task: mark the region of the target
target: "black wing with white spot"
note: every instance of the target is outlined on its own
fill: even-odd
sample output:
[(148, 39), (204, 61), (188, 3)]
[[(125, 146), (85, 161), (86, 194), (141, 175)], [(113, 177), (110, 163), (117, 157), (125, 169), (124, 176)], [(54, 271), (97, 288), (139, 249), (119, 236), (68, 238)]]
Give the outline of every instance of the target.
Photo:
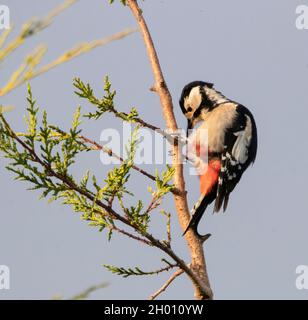
[(237, 184), (240, 180), (243, 173), (251, 163), (253, 163), (255, 159), (257, 150), (257, 131), (254, 119), (252, 115), (248, 109), (241, 105), (238, 105), (236, 109), (236, 117), (231, 127), (225, 132), (224, 150), (221, 156), (221, 166), (218, 183), (217, 192), (214, 209), (214, 212), (219, 212), (223, 204), (223, 210), (225, 210), (228, 204), (229, 196)]

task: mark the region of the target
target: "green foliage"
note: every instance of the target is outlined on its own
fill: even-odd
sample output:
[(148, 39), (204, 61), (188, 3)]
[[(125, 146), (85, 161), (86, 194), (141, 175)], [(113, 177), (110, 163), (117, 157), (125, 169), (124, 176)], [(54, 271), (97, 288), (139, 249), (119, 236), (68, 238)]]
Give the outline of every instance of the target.
[[(83, 137), (81, 127), (81, 110), (79, 106), (74, 114), (70, 129), (66, 132), (57, 126), (49, 123), (46, 110), (40, 113), (32, 93), (30, 85), (28, 85), (26, 124), (28, 129), (23, 133), (14, 132), (2, 113), (10, 110), (11, 106), (0, 106), (0, 155), (7, 159), (8, 163), (6, 168), (15, 175), (15, 179), (26, 182), (29, 186), (29, 190), (39, 190), (41, 194), (40, 198), (48, 198), (49, 203), (56, 200), (72, 207), (73, 211), (81, 214), (81, 219), (100, 231), (107, 230), (108, 241), (115, 231), (147, 245), (158, 247), (168, 254), (171, 240), (170, 231), (170, 214), (161, 211), (167, 218), (168, 241), (155, 239), (148, 231), (151, 218), (151, 212), (159, 206), (163, 197), (173, 189), (172, 185), (168, 184), (175, 171), (170, 167), (160, 174), (156, 171), (155, 177), (134, 165), (134, 160), (139, 141), (138, 126), (134, 129), (130, 140), (126, 147), (126, 157), (119, 165), (108, 172), (106, 178), (99, 182), (95, 175), (88, 170), (79, 182), (71, 173), (71, 167), (76, 163), (78, 154), (92, 150), (102, 150), (112, 156), (113, 152), (106, 151), (96, 143)], [(120, 120), (155, 129), (140, 118), (136, 108), (132, 108), (129, 113), (121, 112), (116, 109), (115, 104), (116, 91), (112, 87), (107, 75), (104, 81), (104, 94), (102, 98), (98, 98), (94, 93), (90, 84), (86, 84), (78, 78), (74, 79), (75, 92), (79, 97), (87, 100), (95, 109), (82, 116), (88, 119), (97, 120), (107, 113), (111, 113)], [(65, 62), (106, 42), (102, 41), (95, 41), (74, 48), (66, 52), (57, 59), (37, 70), (46, 51), (46, 46), (41, 46), (25, 59), (6, 84), (0, 91), (0, 96), (4, 95), (29, 80)], [(67, 1), (43, 19), (31, 21), (24, 26), (20, 34), (4, 48), (3, 45), (10, 32), (3, 32), (0, 36), (0, 61), (4, 60), (14, 51), (24, 43), (27, 38), (39, 32), (48, 26), (58, 14), (76, 1)], [(142, 173), (146, 176), (155, 181), (156, 189), (149, 188), (153, 198), (147, 208), (141, 200), (137, 200), (136, 205), (126, 205), (126, 196), (134, 196), (133, 192), (127, 187), (132, 168)], [(123, 277), (159, 274), (177, 266), (167, 262), (167, 267), (154, 271), (146, 272), (137, 267), (128, 269), (105, 265), (108, 270)], [(93, 291), (105, 285), (91, 287), (72, 299), (84, 299)], [(116, 200), (123, 211), (115, 212), (113, 204)], [(125, 33), (117, 35), (111, 39), (120, 38), (134, 31), (129, 30)], [(119, 0), (123, 5), (127, 5), (127, 0)], [(118, 224), (122, 223), (125, 228), (119, 228)], [(108, 0), (111, 5), (115, 0)], [(167, 250), (163, 250), (164, 246), (168, 246)]]
[(167, 236), (167, 240), (162, 241), (169, 247), (171, 246), (171, 214), (166, 212), (165, 210), (160, 210), (160, 213), (166, 217), (166, 222)]
[[(49, 124), (47, 114), (43, 110), (41, 124), (38, 119), (39, 111), (29, 85), (27, 99), (28, 105), (25, 119), (28, 128), (24, 134), (17, 135), (8, 125), (2, 115), (0, 123), (0, 149), (6, 158), (10, 160), (6, 168), (16, 175), (16, 179), (30, 183), (30, 190), (42, 190), (41, 199), (49, 196), (49, 202), (61, 199), (62, 203), (70, 205), (75, 212), (82, 213), (82, 219), (88, 221), (91, 226), (98, 227), (101, 232), (107, 226), (109, 230), (109, 239), (112, 233), (113, 219), (96, 202), (102, 201), (111, 205), (113, 201), (117, 199), (126, 217), (132, 226), (137, 227), (140, 233), (147, 232), (150, 220), (150, 211), (142, 211), (144, 207), (142, 200), (138, 200), (136, 206), (125, 206), (123, 195), (134, 195), (127, 187), (127, 183), (130, 177), (130, 172), (134, 164), (134, 159), (139, 140), (138, 125), (132, 132), (131, 138), (126, 148), (126, 157), (119, 166), (112, 169), (108, 172), (102, 187), (88, 170), (78, 184), (68, 170), (75, 163), (77, 154), (91, 150), (80, 138), (82, 131), (80, 127), (81, 123), (81, 116), (80, 107), (78, 107), (73, 117), (71, 128), (66, 132), (54, 125)], [(81, 90), (78, 95), (96, 103), (106, 109), (113, 108), (113, 100), (115, 92), (111, 90), (111, 85), (107, 77), (104, 85), (106, 94), (100, 102), (93, 96), (93, 91), (89, 85), (84, 85), (81, 80), (76, 80), (75, 84)], [(166, 171), (162, 173), (162, 178), (156, 171), (156, 191), (154, 191), (156, 202), (173, 188), (168, 183), (174, 171), (169, 166)], [(134, 109), (131, 114), (126, 116), (126, 120), (131, 121), (137, 113)], [(91, 177), (92, 183), (88, 183)]]
[(110, 265), (103, 265), (106, 269), (114, 274), (119, 275), (125, 278), (129, 277), (130, 276), (140, 276), (151, 275), (155, 275), (163, 271), (162, 270), (162, 269), (147, 272), (143, 271), (138, 267), (133, 268), (128, 268), (118, 267)]
[(157, 169), (155, 174), (156, 178), (156, 183), (157, 191), (157, 195), (160, 199), (162, 197), (174, 189), (174, 186), (169, 184), (169, 182), (172, 178), (174, 174), (174, 168), (168, 165), (166, 170), (162, 172), (162, 176), (160, 179), (158, 170)]
[(72, 300), (83, 300), (88, 299), (91, 294), (96, 291), (107, 287), (108, 285), (107, 283), (103, 283), (101, 284), (95, 285), (88, 288), (82, 292), (76, 295), (69, 299)]
[(108, 197), (104, 199), (109, 201), (111, 197), (116, 197), (122, 200), (124, 193), (128, 194), (133, 195), (130, 191), (127, 190), (126, 185), (130, 176), (130, 171), (134, 164), (134, 159), (139, 138), (138, 135), (138, 131), (139, 127), (136, 127), (132, 132), (131, 139), (126, 148), (126, 158), (119, 167), (116, 167), (109, 171), (106, 179), (105, 180), (106, 184), (103, 188), (98, 191)]
[(107, 112), (111, 112), (117, 117), (124, 121), (134, 123), (136, 118), (138, 117), (138, 112), (136, 108), (132, 108), (129, 114), (122, 112), (117, 111), (115, 107), (114, 100), (117, 91), (111, 90), (111, 84), (107, 75), (104, 80), (104, 89), (105, 95), (101, 98), (97, 98), (94, 94), (93, 90), (90, 84), (86, 84), (79, 79), (80, 78), (75, 78), (73, 83), (76, 89), (75, 93), (80, 97), (84, 99), (88, 100), (88, 102), (96, 107), (95, 112), (90, 112), (84, 115), (86, 118), (97, 120)]
[[(120, 1), (125, 7), (126, 3), (126, 0), (120, 0)], [(113, 4), (114, 2), (114, 0), (109, 0), (109, 4)]]
[[(98, 182), (97, 177), (88, 170), (79, 182), (73, 177), (70, 171), (76, 160), (78, 154), (92, 150), (82, 135), (81, 109), (79, 106), (74, 114), (70, 129), (67, 132), (56, 126), (49, 123), (46, 111), (42, 112), (41, 117), (30, 87), (28, 85), (27, 108), (27, 114), (25, 118), (27, 129), (25, 133), (16, 133), (9, 125), (1, 112), (0, 115), (0, 152), (9, 162), (6, 168), (15, 174), (15, 179), (27, 182), (30, 190), (41, 190), (41, 198), (48, 198), (49, 202), (58, 200), (72, 208), (74, 212), (80, 213), (82, 220), (87, 221), (89, 225), (97, 228), (101, 231), (107, 229), (107, 236), (110, 241), (115, 230), (132, 238), (139, 239), (125, 230), (119, 229), (116, 224), (119, 218), (110, 212), (113, 206), (114, 201), (118, 202), (124, 214), (120, 216), (120, 221), (124, 222), (140, 235), (146, 237), (151, 219), (151, 212), (159, 206), (163, 197), (173, 189), (169, 182), (175, 171), (169, 166), (160, 174), (156, 169), (155, 180), (156, 189), (149, 188), (153, 198), (149, 206), (145, 209), (144, 202), (138, 199), (135, 205), (126, 205), (126, 196), (134, 196), (133, 192), (128, 187), (131, 171), (135, 167), (134, 160), (139, 141), (139, 126), (135, 127), (125, 148), (126, 154), (120, 165), (111, 169), (102, 183)], [(79, 79), (75, 79), (74, 85), (78, 96), (87, 100), (96, 107), (96, 112), (84, 115), (90, 119), (98, 119), (107, 112), (112, 112), (117, 117), (124, 121), (134, 122), (139, 113), (133, 108), (130, 114), (117, 111), (114, 106), (115, 91), (112, 90), (108, 77), (106, 77), (104, 89), (105, 93), (102, 99), (96, 98), (90, 85), (86, 85)], [(137, 268), (131, 269), (119, 268), (112, 266), (105, 266), (111, 271), (125, 277), (132, 275), (150, 275), (161, 271), (145, 272)], [(163, 242), (170, 246), (170, 214), (167, 219), (168, 242)]]
[(25, 117), (25, 120), (28, 126), (28, 131), (26, 137), (26, 142), (29, 146), (30, 148), (34, 148), (34, 144), (37, 134), (37, 114), (39, 109), (35, 107), (36, 102), (33, 98), (31, 88), (29, 84), (28, 87), (28, 98), (27, 96), (28, 106), (27, 110), (28, 112), (28, 117)]
[(136, 206), (136, 207), (131, 206), (130, 208), (125, 208), (122, 204), (122, 208), (126, 214), (127, 218), (128, 216), (129, 221), (131, 221), (134, 226), (137, 226), (141, 233), (143, 233), (147, 232), (150, 220), (150, 215), (148, 212), (142, 213), (143, 205), (142, 201), (139, 200)]
[[(38, 129), (38, 114), (39, 108), (36, 108), (36, 102), (33, 98), (30, 86), (28, 86), (28, 95), (27, 99), (28, 103), (28, 114), (25, 118), (28, 128), (23, 140), (9, 127), (3, 116), (1, 116), (0, 131), (0, 149), (9, 162), (7, 169), (15, 173), (16, 179), (29, 182), (32, 186), (29, 190), (42, 190), (41, 197), (47, 197), (50, 193), (55, 199), (62, 192), (67, 191), (69, 183), (74, 183), (74, 179), (68, 172), (69, 167), (74, 163), (76, 155), (84, 149), (84, 146), (76, 140), (77, 135), (82, 131), (79, 128), (80, 123), (79, 119), (80, 115), (80, 109), (78, 108), (74, 116), (71, 129), (65, 136), (54, 136), (47, 119), (47, 114), (44, 110), (41, 125)], [(56, 181), (58, 177), (65, 177), (64, 181)]]
[[(29, 85), (27, 101), (29, 105), (27, 109), (28, 114), (25, 118), (28, 125), (28, 129), (26, 133), (21, 135), (25, 138), (18, 137), (8, 125), (3, 116), (0, 116), (0, 148), (5, 158), (9, 159), (9, 163), (6, 168), (15, 174), (17, 180), (27, 181), (32, 185), (30, 190), (42, 190), (41, 199), (51, 195), (50, 202), (62, 198), (64, 204), (70, 204), (74, 211), (84, 213), (83, 218), (90, 221), (98, 226), (104, 227), (108, 224), (103, 217), (102, 209), (78, 191), (83, 191), (95, 199), (96, 193), (88, 188), (89, 172), (86, 173), (79, 184), (74, 179), (69, 173), (69, 167), (74, 164), (77, 153), (89, 150), (83, 143), (78, 140), (78, 136), (81, 132), (80, 125), (80, 108), (78, 108), (74, 115), (71, 128), (67, 133), (54, 126), (49, 125), (46, 111), (43, 112), (41, 126), (37, 129), (39, 108), (35, 107), (36, 103), (33, 98), (31, 89)], [(93, 213), (99, 211), (99, 215)], [(19, 145), (24, 148), (18, 148)], [(93, 181), (94, 189), (95, 185)]]
[(93, 90), (89, 84), (85, 84), (78, 78), (74, 79), (73, 83), (76, 89), (75, 93), (80, 97), (88, 100), (93, 105), (97, 106), (97, 109), (95, 113), (89, 113), (84, 116), (96, 120), (100, 118), (103, 114), (114, 109), (114, 102), (113, 102), (116, 92), (111, 90), (111, 86), (107, 76), (105, 79), (105, 86), (104, 88), (105, 94), (103, 98), (99, 99), (94, 96)]
[(153, 198), (151, 203), (147, 210), (147, 212), (149, 212), (158, 207), (161, 203), (162, 198), (167, 194), (174, 189), (174, 185), (170, 184), (169, 183), (169, 182), (172, 178), (174, 174), (174, 168), (173, 168), (169, 166), (168, 165), (166, 170), (162, 172), (162, 177), (159, 176), (158, 170), (156, 170), (155, 177), (156, 186), (156, 190), (154, 190), (150, 187), (148, 187), (148, 191), (152, 194)]
[[(103, 283), (95, 285), (89, 287), (81, 292), (67, 299), (68, 300), (85, 300), (89, 298), (92, 293), (105, 288), (108, 286), (108, 283)], [(61, 295), (57, 294), (50, 299), (52, 300), (67, 300)]]
[(126, 217), (131, 224), (132, 225), (138, 228), (139, 232), (144, 233), (147, 231), (150, 218), (148, 213), (142, 214), (143, 202), (139, 199), (136, 206), (126, 207), (124, 203), (123, 198), (125, 194), (133, 196), (133, 193), (127, 189), (126, 184), (130, 177), (130, 172), (134, 164), (134, 159), (139, 140), (139, 136), (138, 131), (139, 127), (137, 126), (132, 132), (131, 139), (126, 148), (126, 158), (119, 167), (116, 167), (109, 171), (106, 179), (105, 180), (105, 186), (98, 191), (99, 194), (104, 195), (104, 199), (110, 203), (115, 198), (117, 198), (122, 209)]

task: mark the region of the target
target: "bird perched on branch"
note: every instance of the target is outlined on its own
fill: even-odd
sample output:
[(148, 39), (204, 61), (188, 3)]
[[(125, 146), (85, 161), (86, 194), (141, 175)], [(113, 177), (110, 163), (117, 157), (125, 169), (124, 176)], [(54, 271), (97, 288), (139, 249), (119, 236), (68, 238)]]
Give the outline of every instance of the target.
[(215, 89), (212, 83), (200, 81), (195, 81), (186, 85), (183, 89), (179, 103), (182, 111), (188, 120), (187, 131), (187, 137), (190, 129), (194, 129), (198, 125), (197, 129), (188, 137), (188, 156), (193, 162), (200, 179), (200, 190), (201, 196), (193, 208), (191, 214), (191, 219), (184, 233), (185, 234), (189, 228), (193, 228), (197, 235), (202, 237), (197, 230), (198, 224), (208, 205), (214, 201), (214, 212), (219, 212), (222, 207), (224, 212), (227, 207), (230, 194), (240, 180), (242, 175), (249, 165), (255, 161), (257, 150), (257, 128), (252, 113), (244, 106), (227, 98), (221, 93)]

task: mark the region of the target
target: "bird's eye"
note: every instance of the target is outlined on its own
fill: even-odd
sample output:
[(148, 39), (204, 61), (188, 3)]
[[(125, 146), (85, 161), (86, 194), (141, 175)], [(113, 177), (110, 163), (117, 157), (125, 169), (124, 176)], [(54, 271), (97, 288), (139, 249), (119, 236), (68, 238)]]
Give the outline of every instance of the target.
[(190, 108), (189, 106), (187, 109), (188, 112), (191, 112), (192, 110), (191, 106)]

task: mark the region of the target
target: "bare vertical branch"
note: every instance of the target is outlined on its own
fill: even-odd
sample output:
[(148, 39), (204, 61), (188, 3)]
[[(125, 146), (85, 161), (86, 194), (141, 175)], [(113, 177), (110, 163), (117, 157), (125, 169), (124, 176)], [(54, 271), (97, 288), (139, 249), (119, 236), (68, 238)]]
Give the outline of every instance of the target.
[[(173, 132), (174, 132), (178, 129), (177, 124), (173, 110), (173, 105), (172, 98), (163, 75), (156, 50), (152, 38), (141, 10), (136, 0), (128, 0), (127, 4), (134, 16), (139, 26), (145, 44), (155, 80), (155, 83), (153, 89), (159, 96), (167, 128)], [(191, 269), (196, 276), (196, 278), (191, 279), (195, 288), (195, 299), (212, 299), (213, 295), (208, 277), (202, 242), (198, 238), (192, 230), (188, 230), (185, 237), (189, 248), (192, 261), (191, 264)], [(175, 187), (180, 191), (180, 195), (174, 195), (174, 199), (179, 222), (183, 231), (188, 224), (190, 217), (185, 188), (185, 182), (183, 172), (183, 167), (181, 159), (181, 153), (176, 143), (173, 147), (173, 165), (175, 169), (174, 180)]]

